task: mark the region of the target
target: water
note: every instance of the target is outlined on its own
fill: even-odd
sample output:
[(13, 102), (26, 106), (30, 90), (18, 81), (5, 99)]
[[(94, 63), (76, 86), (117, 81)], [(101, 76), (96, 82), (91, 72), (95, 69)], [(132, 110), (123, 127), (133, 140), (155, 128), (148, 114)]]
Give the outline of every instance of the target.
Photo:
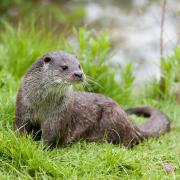
[[(136, 77), (136, 84), (140, 84), (152, 78), (160, 79), (160, 47), (159, 43), (160, 35), (160, 28), (162, 5), (163, 0), (152, 1), (154, 0), (129, 0), (109, 1), (83, 1), (80, 3), (84, 3), (86, 12), (86, 16), (84, 20), (84, 24), (91, 28), (98, 30), (96, 31), (106, 30), (110, 36), (112, 41), (113, 50), (114, 54), (111, 61), (115, 64), (120, 63), (124, 65), (130, 61), (133, 65), (134, 69), (134, 73)], [(180, 0), (167, 0), (167, 10), (165, 18), (164, 31), (164, 56), (172, 54), (174, 47), (178, 44), (180, 33), (180, 15), (176, 12), (180, 11)], [(74, 3), (79, 3), (81, 2), (73, 0)]]

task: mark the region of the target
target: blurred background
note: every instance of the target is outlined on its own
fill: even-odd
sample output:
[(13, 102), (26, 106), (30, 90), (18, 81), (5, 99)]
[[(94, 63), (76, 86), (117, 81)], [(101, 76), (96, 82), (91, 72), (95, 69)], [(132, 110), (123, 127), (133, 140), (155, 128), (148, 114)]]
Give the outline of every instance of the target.
[[(45, 24), (46, 30), (47, 32), (53, 29), (56, 36), (62, 35), (74, 46), (76, 46), (76, 41), (72, 34), (73, 27), (77, 28), (83, 26), (94, 31), (95, 34), (101, 31), (106, 31), (110, 40), (111, 54), (108, 58), (109, 62), (115, 67), (120, 63), (123, 67), (128, 63), (132, 63), (133, 67), (133, 73), (136, 77), (135, 84), (140, 84), (147, 81), (150, 78), (160, 79), (160, 40), (161, 20), (163, 1), (159, 0), (103, 0), (99, 1), (87, 0), (30, 0), (27, 1), (23, 0), (0, 0), (0, 16), (2, 21), (8, 22), (16, 26), (21, 22), (26, 22), (30, 19), (33, 19), (36, 26), (39, 30), (43, 27), (39, 24)], [(165, 20), (163, 30), (164, 31), (163, 38), (164, 43), (163, 46), (163, 55), (168, 56), (172, 54), (174, 48), (179, 44), (180, 38), (180, 17), (179, 13), (180, 9), (180, 0), (168, 0), (166, 5)]]

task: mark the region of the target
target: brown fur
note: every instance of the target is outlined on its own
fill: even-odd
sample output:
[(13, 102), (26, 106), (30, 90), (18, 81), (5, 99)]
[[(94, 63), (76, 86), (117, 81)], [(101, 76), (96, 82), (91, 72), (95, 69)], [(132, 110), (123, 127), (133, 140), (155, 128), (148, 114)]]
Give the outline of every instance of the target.
[[(99, 94), (83, 92), (76, 92), (72, 90), (72, 84), (84, 80), (85, 76), (79, 66), (78, 60), (73, 56), (61, 51), (57, 51), (48, 53), (36, 61), (29, 70), (25, 76), (17, 96), (16, 109), (16, 116), (14, 124), (14, 129), (19, 131), (21, 134), (26, 133), (30, 133), (34, 131), (42, 130), (42, 138), (46, 144), (52, 146), (58, 144), (62, 145), (71, 142), (82, 139), (93, 141), (100, 141), (105, 138), (107, 141), (115, 144), (120, 143), (125, 146), (129, 147), (148, 137), (157, 136), (166, 132), (170, 129), (170, 123), (168, 117), (163, 113), (151, 107), (143, 107), (131, 109), (125, 111), (114, 101), (110, 98)], [(150, 118), (145, 123), (139, 126), (135, 125), (129, 118), (128, 114), (132, 114), (143, 115)], [(62, 70), (65, 64), (69, 69)]]

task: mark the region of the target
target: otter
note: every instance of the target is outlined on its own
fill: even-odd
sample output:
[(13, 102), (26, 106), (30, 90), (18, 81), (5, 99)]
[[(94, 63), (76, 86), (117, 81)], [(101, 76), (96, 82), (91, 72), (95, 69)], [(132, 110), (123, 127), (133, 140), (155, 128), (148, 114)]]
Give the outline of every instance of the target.
[[(62, 146), (68, 143), (82, 139), (92, 141), (100, 141), (105, 140), (110, 143), (117, 144), (119, 143), (127, 147), (130, 147), (149, 137), (156, 137), (170, 130), (170, 120), (165, 114), (152, 107), (140, 107), (124, 110), (120, 105), (110, 98), (97, 93), (79, 92), (73, 90), (73, 85), (85, 81), (86, 77), (81, 67), (79, 62), (75, 56), (62, 51), (53, 51), (48, 53), (37, 59), (27, 72), (23, 80), (17, 95), (14, 126), (14, 130), (19, 132), (21, 134), (26, 134), (41, 131), (41, 137), (45, 144), (51, 147), (58, 146), (56, 145)], [(130, 114), (135, 114), (141, 116), (148, 117), (147, 121), (138, 126), (129, 117)]]

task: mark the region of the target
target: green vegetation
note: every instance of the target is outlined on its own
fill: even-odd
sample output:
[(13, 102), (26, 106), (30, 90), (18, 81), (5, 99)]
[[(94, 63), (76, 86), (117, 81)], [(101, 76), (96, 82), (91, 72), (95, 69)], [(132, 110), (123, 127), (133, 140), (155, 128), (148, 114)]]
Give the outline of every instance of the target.
[[(180, 109), (175, 100), (175, 94), (172, 88), (173, 82), (179, 82), (180, 54), (180, 48), (177, 47), (173, 56), (167, 58), (162, 65), (162, 71), (166, 81), (165, 92), (160, 92), (160, 88), (158, 82), (152, 82), (150, 85), (135, 96), (132, 92), (132, 87), (134, 80), (132, 73), (132, 67), (129, 63), (125, 68), (119, 66), (118, 69), (121, 82), (118, 82), (115, 77), (115, 69), (108, 63), (110, 48), (110, 42), (106, 33), (97, 34), (93, 31), (87, 30), (83, 28), (73, 30), (74, 36), (76, 43), (75, 47), (67, 40), (65, 34), (58, 35), (55, 33), (57, 29), (47, 30), (45, 25), (41, 22), (37, 28), (35, 20), (30, 23), (21, 23), (14, 27), (14, 26), (4, 21), (1, 22), (2, 27), (0, 35), (0, 175), (1, 179), (51, 179), (55, 178), (60, 179), (138, 179), (180, 179), (180, 143), (179, 139), (180, 133)], [(131, 151), (119, 145), (113, 145), (106, 143), (90, 143), (82, 141), (68, 146), (68, 147), (50, 150), (44, 147), (41, 141), (33, 141), (31, 137), (20, 137), (12, 131), (13, 120), (16, 95), (22, 76), (35, 59), (40, 56), (45, 52), (58, 49), (65, 50), (78, 56), (85, 72), (88, 76), (88, 81), (83, 90), (97, 92), (111, 97), (118, 102), (124, 107), (129, 107), (141, 105), (151, 105), (167, 113), (172, 121), (172, 131), (169, 133), (157, 139), (150, 139), (136, 146)], [(168, 162), (173, 163), (176, 167), (176, 171), (168, 174), (162, 167), (163, 162)], [(76, 87), (82, 91), (82, 87)]]

